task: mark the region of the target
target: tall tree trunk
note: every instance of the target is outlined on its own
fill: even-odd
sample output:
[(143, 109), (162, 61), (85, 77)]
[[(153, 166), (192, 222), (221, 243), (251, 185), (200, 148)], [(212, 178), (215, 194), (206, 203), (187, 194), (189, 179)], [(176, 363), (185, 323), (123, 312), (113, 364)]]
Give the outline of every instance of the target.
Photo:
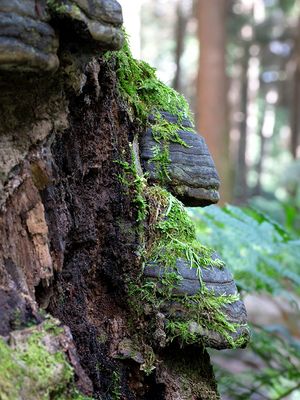
[(263, 129), (264, 125), (266, 108), (265, 103), (263, 104), (261, 114), (258, 127), (258, 133), (260, 141), (259, 152), (259, 156), (258, 161), (255, 167), (255, 168), (257, 175), (257, 181), (254, 189), (252, 193), (253, 196), (260, 196), (262, 193), (262, 184), (261, 184), (264, 160), (265, 156), (266, 138), (263, 133)]
[(296, 52), (295, 56), (296, 60), (295, 70), (293, 80), (293, 92), (292, 105), (291, 130), (291, 134), (290, 149), (293, 156), (295, 159), (297, 156), (297, 149), (300, 144), (300, 109), (299, 111), (300, 103), (300, 17), (298, 23), (298, 34), (296, 40), (296, 47), (295, 45)]
[(176, 43), (175, 54), (175, 58), (176, 70), (173, 82), (173, 88), (181, 93), (181, 60), (184, 49), (184, 42), (187, 22), (188, 18), (185, 11), (184, 13), (184, 8), (183, 1), (179, 0), (176, 6), (176, 16), (177, 20), (176, 22), (175, 37)]
[(229, 154), (229, 142), (227, 112), (227, 89), (228, 85), (226, 73), (226, 62), (225, 58), (226, 42), (226, 25), (227, 1), (223, 0), (199, 0), (198, 9), (198, 21), (199, 27), (198, 32), (200, 47), (200, 57), (199, 64), (197, 114), (198, 127), (201, 133), (205, 138), (216, 163), (217, 169), (220, 175), (222, 184), (220, 192), (222, 202), (230, 201), (232, 196), (231, 169)]
[(235, 193), (235, 197), (236, 201), (242, 203), (246, 200), (247, 196), (248, 189), (247, 180), (247, 166), (246, 162), (247, 140), (247, 116), (248, 94), (248, 75), (249, 53), (249, 49), (250, 45), (246, 44), (244, 50), (244, 54), (241, 67), (241, 84), (242, 86), (240, 103), (241, 101), (241, 107), (240, 111), (242, 116), (239, 132), (240, 133), (238, 147), (238, 155), (236, 173)]

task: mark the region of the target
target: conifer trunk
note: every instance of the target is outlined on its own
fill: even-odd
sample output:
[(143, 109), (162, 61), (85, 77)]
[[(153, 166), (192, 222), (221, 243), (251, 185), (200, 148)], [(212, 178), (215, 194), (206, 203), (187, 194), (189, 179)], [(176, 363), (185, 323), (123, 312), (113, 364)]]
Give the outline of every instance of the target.
[(229, 156), (229, 141), (227, 111), (227, 93), (228, 85), (226, 73), (225, 47), (226, 45), (226, 25), (227, 1), (212, 0), (208, 1), (204, 0), (199, 0), (198, 7), (198, 34), (200, 46), (199, 72), (198, 75), (198, 92), (197, 111), (198, 129), (205, 139), (211, 152), (221, 179), (222, 184), (220, 190), (221, 201), (226, 202), (230, 200), (232, 196), (231, 168)]

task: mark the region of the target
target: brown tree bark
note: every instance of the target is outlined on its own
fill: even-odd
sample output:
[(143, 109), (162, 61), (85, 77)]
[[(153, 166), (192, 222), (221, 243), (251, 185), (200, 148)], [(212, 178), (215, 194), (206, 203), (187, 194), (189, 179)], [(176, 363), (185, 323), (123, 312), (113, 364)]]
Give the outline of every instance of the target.
[[(11, 59), (0, 72), (0, 346), (14, 354), (14, 350), (7, 345), (9, 335), (28, 337), (28, 324), (40, 335), (41, 325), (48, 321), (45, 312), (58, 319), (55, 324), (65, 327), (45, 335), (51, 353), (60, 349), (64, 368), (68, 361), (73, 367), (74, 377), (70, 378), (70, 369), (64, 387), (52, 379), (38, 398), (31, 393), (25, 400), (46, 399), (78, 399), (78, 394), (70, 392), (72, 385), (91, 399), (124, 400), (146, 399), (168, 400), (197, 398), (215, 400), (219, 398), (208, 353), (201, 342), (197, 348), (189, 346), (183, 348), (175, 341), (164, 347), (150, 335), (147, 329), (150, 325), (159, 333), (159, 311), (152, 322), (145, 309), (141, 314), (132, 306), (129, 288), (130, 283), (138, 283), (142, 272), (141, 250), (144, 246), (147, 223), (137, 224), (138, 212), (134, 190), (126, 189), (120, 178), (124, 172), (122, 162), (132, 166), (134, 162), (132, 152), (133, 144), (146, 127), (139, 121), (132, 118), (128, 105), (119, 94), (114, 55), (105, 58), (102, 50), (93, 43), (88, 48), (85, 33), (75, 41), (65, 22), (57, 26), (56, 21), (51, 21), (59, 31), (60, 46), (57, 61), (60, 67), (51, 74), (42, 70), (40, 74), (28, 72), (27, 68), (36, 66), (36, 57), (21, 72), (11, 71)], [(3, 386), (3, 368), (0, 372), (0, 393)], [(47, 365), (50, 370), (60, 369), (55, 365)], [(6, 398), (12, 399), (21, 397), (11, 396), (11, 390)], [(79, 25), (75, 23), (75, 33)]]
[[(19, 159), (9, 159), (14, 165), (3, 182), (2, 205), (0, 216), (0, 334), (7, 335), (14, 329), (23, 330), (30, 321), (36, 323), (42, 320), (45, 310), (70, 329), (73, 337), (72, 345), (78, 354), (70, 360), (75, 364), (77, 388), (96, 399), (177, 399), (192, 398), (191, 386), (203, 394), (203, 400), (219, 399), (208, 354), (204, 348), (192, 349), (171, 345), (162, 349), (147, 339), (148, 334), (144, 317), (137, 317), (130, 305), (127, 289), (128, 282), (135, 282), (141, 273), (141, 260), (139, 254), (142, 242), (136, 221), (137, 217), (133, 191), (125, 192), (118, 178), (123, 172), (118, 160), (131, 162), (130, 142), (141, 127), (131, 122), (125, 106), (116, 89), (116, 75), (112, 67), (99, 58), (83, 63), (77, 72), (82, 69), (86, 78), (80, 94), (70, 87), (76, 82), (67, 78), (66, 71), (62, 69), (50, 79), (15, 79), (2, 86), (2, 128), (0, 138), (2, 160), (6, 154), (15, 154), (22, 145), (24, 153)], [(158, 363), (150, 375), (145, 374), (142, 365), (151, 366), (154, 361)], [(192, 374), (190, 387), (186, 388), (184, 378)], [(13, 107), (17, 112), (12, 117), (8, 111)], [(5, 170), (7, 163), (0, 162), (1, 170)], [(137, 350), (131, 347), (133, 342), (139, 344)]]
[(231, 169), (229, 154), (229, 142), (227, 112), (227, 91), (226, 60), (225, 54), (226, 48), (226, 25), (227, 1), (223, 0), (199, 0), (198, 7), (198, 34), (200, 46), (200, 52), (198, 82), (198, 90), (197, 113), (198, 129), (205, 138), (215, 161), (218, 172), (220, 175), (222, 184), (220, 190), (221, 202), (229, 202), (232, 196)]

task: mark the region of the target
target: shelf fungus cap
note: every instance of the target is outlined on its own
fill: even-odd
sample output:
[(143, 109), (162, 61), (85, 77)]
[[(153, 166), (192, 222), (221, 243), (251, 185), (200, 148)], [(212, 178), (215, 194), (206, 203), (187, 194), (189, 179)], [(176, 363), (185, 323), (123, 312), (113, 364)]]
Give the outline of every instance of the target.
[(1, 0), (0, 5), (0, 70), (17, 71), (32, 71), (36, 72), (45, 71), (54, 71), (58, 68), (59, 62), (57, 55), (58, 43), (58, 38), (54, 30), (48, 23), (49, 15), (46, 9), (46, 5), (44, 1), (28, 0)]
[[(179, 122), (178, 117), (166, 112), (161, 112), (161, 116), (168, 122), (178, 126), (177, 132), (179, 139), (186, 144), (184, 145), (172, 140), (167, 142), (163, 141), (158, 142), (153, 134), (153, 128), (149, 127), (143, 136), (140, 143), (142, 164), (145, 171), (149, 173), (150, 181), (156, 182), (165, 187), (175, 196), (187, 206), (205, 206), (211, 204), (217, 203), (219, 199), (219, 195), (218, 191), (220, 183), (219, 177), (216, 168), (204, 139), (204, 138), (197, 133), (189, 119), (184, 118)], [(168, 168), (168, 177), (162, 181), (161, 176), (161, 166), (159, 161), (155, 155), (158, 147), (162, 151), (167, 148), (169, 159)], [(156, 119), (150, 115), (149, 120), (153, 126), (156, 124)]]
[[(55, 72), (59, 66), (59, 59), (57, 55), (59, 44), (59, 37), (53, 26), (57, 26), (60, 36), (72, 42), (76, 36), (75, 42), (80, 42), (80, 50), (88, 52), (90, 47), (93, 51), (95, 47), (103, 49), (121, 49), (124, 40), (121, 28), (123, 21), (121, 5), (115, 0), (0, 0), (0, 70), (9, 71), (40, 72)], [(83, 41), (86, 46), (81, 46)]]
[[(173, 328), (173, 335), (180, 337), (180, 326), (184, 326), (189, 333), (194, 343), (201, 342), (206, 346), (217, 349), (226, 349), (246, 346), (249, 340), (249, 330), (247, 324), (247, 314), (243, 301), (239, 298), (236, 285), (230, 271), (224, 266), (208, 265), (200, 269), (192, 267), (187, 260), (178, 257), (175, 268), (168, 268), (160, 266), (153, 262), (147, 263), (143, 271), (147, 282), (156, 283), (159, 290), (160, 302), (160, 311), (165, 315), (166, 319)], [(220, 260), (215, 252), (211, 257), (212, 261)], [(168, 293), (164, 299), (164, 293)]]
[(121, 28), (123, 23), (122, 9), (119, 3), (115, 0), (57, 0), (48, 2), (52, 15), (58, 19), (68, 23), (68, 24), (78, 36), (87, 41), (93, 41), (100, 45), (101, 49), (107, 49), (116, 50), (121, 48), (124, 40), (124, 36)]

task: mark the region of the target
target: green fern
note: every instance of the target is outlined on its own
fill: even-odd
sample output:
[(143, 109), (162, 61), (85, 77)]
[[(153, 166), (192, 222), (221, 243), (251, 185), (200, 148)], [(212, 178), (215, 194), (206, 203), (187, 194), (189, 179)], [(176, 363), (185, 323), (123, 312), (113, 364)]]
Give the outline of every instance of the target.
[(227, 265), (233, 272), (238, 285), (242, 289), (248, 292), (259, 291), (264, 291), (274, 294), (283, 293), (290, 295), (291, 285), (295, 292), (300, 293), (299, 287), (300, 283), (300, 239), (295, 239), (277, 223), (261, 213), (251, 209), (243, 210), (237, 207), (228, 205), (222, 209), (214, 206), (204, 209), (190, 211), (196, 223), (198, 237), (200, 242), (213, 247), (219, 251)]
[[(219, 251), (227, 265), (233, 272), (239, 287), (248, 293), (259, 292), (266, 292), (275, 297), (279, 295), (293, 301), (299, 293), (300, 281), (300, 241), (276, 222), (257, 210), (247, 208), (243, 209), (229, 205), (223, 208), (212, 206), (205, 209), (191, 210), (190, 213), (195, 221), (198, 239), (203, 243), (209, 246), (213, 246)], [(232, 400), (266, 399), (273, 400), (287, 399), (289, 395), (293, 395), (292, 399), (300, 399), (300, 342), (293, 338), (286, 328), (281, 325), (277, 326), (256, 326), (252, 328), (252, 339), (248, 350), (251, 354), (251, 363), (255, 362), (255, 367), (249, 368), (243, 372), (232, 375), (228, 374), (228, 368), (216, 367), (216, 373), (220, 391)], [(231, 352), (231, 356), (226, 356), (234, 359), (239, 356)]]

